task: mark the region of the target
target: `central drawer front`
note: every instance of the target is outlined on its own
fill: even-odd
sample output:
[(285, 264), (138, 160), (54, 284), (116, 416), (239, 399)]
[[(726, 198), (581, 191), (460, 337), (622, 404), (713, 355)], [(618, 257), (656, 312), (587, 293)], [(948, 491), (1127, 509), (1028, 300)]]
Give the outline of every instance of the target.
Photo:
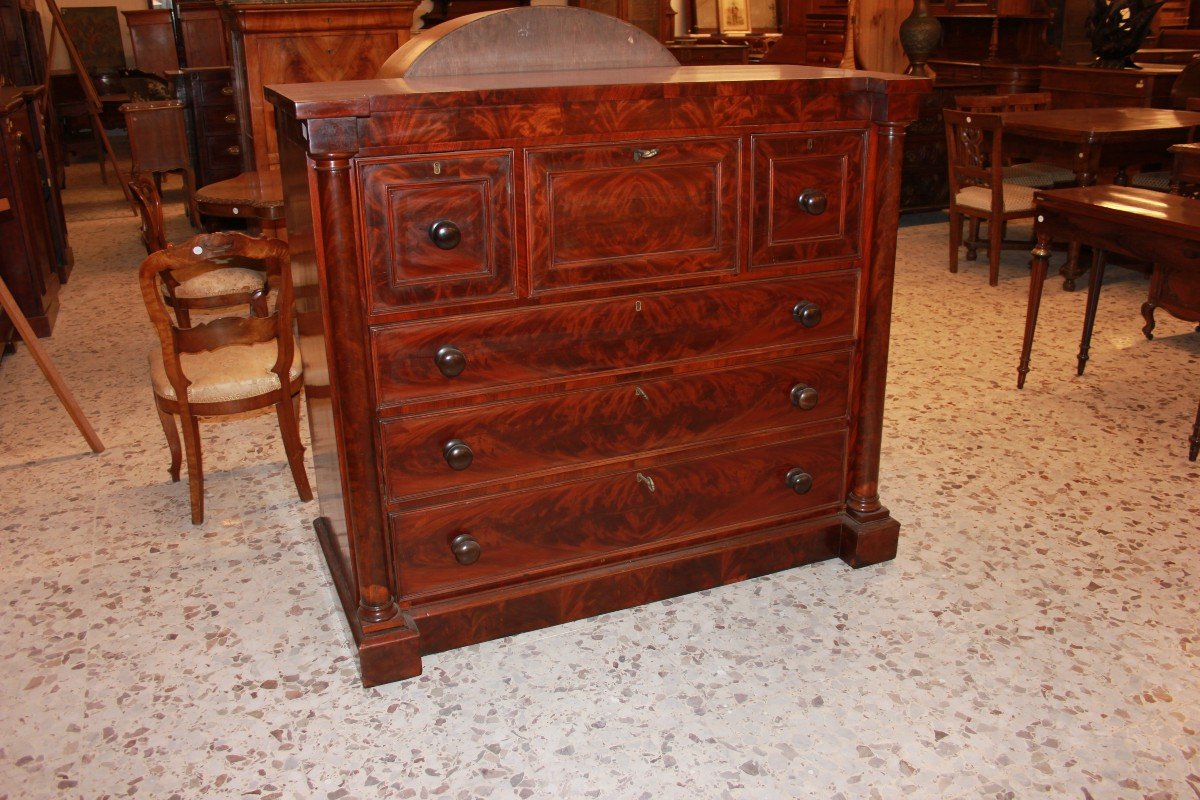
[(737, 271), (738, 175), (740, 140), (736, 138), (652, 140), (528, 150), (529, 247), (534, 289), (541, 290), (605, 283), (660, 279), (665, 276)]
[[(703, 372), (453, 411), (393, 418), (382, 422), (386, 485), (389, 499), (396, 501), (595, 462), (779, 428), (786, 428), (846, 416), (850, 351), (844, 350), (756, 365)], [(455, 460), (446, 452), (457, 445), (466, 460)]]
[(640, 295), (411, 324), (384, 326), (372, 330), (378, 400), (383, 405), (489, 390), (509, 384), (573, 376), (602, 371), (643, 368), (673, 362), (851, 337), (855, 330), (857, 272), (850, 271), (813, 277)]
[[(475, 589), (482, 584), (527, 577), (540, 569), (592, 560), (620, 551), (623, 558), (666, 541), (700, 537), (803, 518), (822, 510), (835, 511), (844, 495), (845, 432), (833, 432), (772, 445), (627, 472), (416, 511), (391, 514), (390, 521), (401, 596), (405, 598), (459, 587)], [(807, 476), (810, 487), (801, 495), (788, 483), (789, 473)], [(454, 552), (456, 546), (469, 553), (461, 564)]]

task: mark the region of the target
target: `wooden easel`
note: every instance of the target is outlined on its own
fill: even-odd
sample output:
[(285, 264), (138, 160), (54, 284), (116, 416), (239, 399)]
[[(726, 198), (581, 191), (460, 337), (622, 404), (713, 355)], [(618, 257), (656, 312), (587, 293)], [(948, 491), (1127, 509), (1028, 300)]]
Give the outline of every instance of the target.
[(80, 55), (66, 27), (56, 0), (44, 0), (54, 20), (49, 43), (45, 71), (47, 86), (50, 82), (51, 62), (55, 41), (54, 36), (56, 32), (61, 36), (73, 70), (80, 84), (83, 89), (93, 129), (105, 152), (101, 157), (107, 156), (112, 165), (127, 201), (132, 205), (134, 200), (128, 181), (118, 162), (100, 117), (103, 107), (101, 102)]
[[(98, 436), (90, 425), (54, 364), (34, 333), (27, 320), (7, 286), (0, 275), (0, 306), (12, 321), (19, 334), (26, 344), (42, 372), (73, 421), (93, 451), (98, 454), (104, 450), (104, 446)], [(0, 197), (0, 215), (6, 214), (10, 207), (8, 200)]]

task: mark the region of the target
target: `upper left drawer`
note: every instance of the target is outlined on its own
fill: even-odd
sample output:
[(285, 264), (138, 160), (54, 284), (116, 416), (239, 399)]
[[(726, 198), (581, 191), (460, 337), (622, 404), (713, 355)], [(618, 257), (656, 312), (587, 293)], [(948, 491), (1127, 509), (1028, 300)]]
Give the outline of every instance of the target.
[(465, 299), (510, 296), (514, 295), (514, 272), (512, 152), (507, 150), (462, 154), (450, 154), (360, 162), (366, 256), (370, 281), (371, 311), (381, 312), (405, 305), (449, 303)]

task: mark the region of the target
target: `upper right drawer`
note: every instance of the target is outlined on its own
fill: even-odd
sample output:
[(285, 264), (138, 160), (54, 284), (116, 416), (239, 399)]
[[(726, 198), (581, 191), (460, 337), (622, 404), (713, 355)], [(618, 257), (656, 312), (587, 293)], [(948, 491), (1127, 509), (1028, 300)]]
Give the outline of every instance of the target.
[(863, 169), (866, 138), (866, 131), (831, 131), (796, 134), (756, 136), (752, 138), (753, 210), (750, 270), (768, 268), (788, 264), (806, 264), (801, 272), (828, 268), (816, 262), (833, 259), (857, 258), (860, 254), (863, 195)]

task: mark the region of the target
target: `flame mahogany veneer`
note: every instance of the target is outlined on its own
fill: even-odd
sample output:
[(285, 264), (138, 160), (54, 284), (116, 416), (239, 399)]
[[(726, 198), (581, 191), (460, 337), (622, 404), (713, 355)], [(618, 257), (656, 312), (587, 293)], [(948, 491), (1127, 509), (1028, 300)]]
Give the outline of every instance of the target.
[(879, 502), (878, 469), (891, 305), (902, 138), (929, 82), (897, 76), (796, 67), (657, 68), (402, 79), (270, 87), (277, 118), (321, 516), (315, 524), (359, 650), (364, 685), (419, 675), (422, 655), (691, 592), (835, 556), (858, 568), (895, 557), (899, 525)]

